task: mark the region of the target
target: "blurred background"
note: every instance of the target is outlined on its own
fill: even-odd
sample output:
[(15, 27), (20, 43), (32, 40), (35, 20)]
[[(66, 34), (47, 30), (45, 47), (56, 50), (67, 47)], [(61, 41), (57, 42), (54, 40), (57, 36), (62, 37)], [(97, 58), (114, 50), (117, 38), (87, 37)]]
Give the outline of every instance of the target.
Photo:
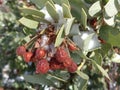
[[(30, 1), (28, 0), (0, 0), (0, 85), (1, 89), (0, 90), (42, 90), (40, 85), (31, 84), (24, 81), (23, 74), (32, 74), (34, 69), (32, 65), (33, 64), (26, 64), (21, 57), (16, 56), (16, 48), (20, 45), (20, 41), (25, 37), (25, 34), (23, 30), (23, 26), (17, 21), (21, 16), (21, 14), (18, 8), (24, 4), (28, 5), (28, 6), (30, 5)], [(104, 86), (105, 82), (102, 82), (102, 76), (97, 74), (90, 74), (90, 72), (89, 71), (85, 71), (89, 73), (87, 73), (90, 77), (90, 82), (93, 84), (89, 84), (88, 82), (88, 90), (103, 90), (99, 88), (105, 87)], [(117, 88), (113, 90), (118, 90), (117, 87), (119, 87), (120, 80), (119, 76), (120, 70), (120, 65), (118, 64), (112, 63), (110, 68), (112, 68), (110, 72), (109, 73), (110, 77), (113, 77), (113, 83), (108, 83), (109, 88), (111, 87), (115, 87)], [(81, 4), (81, 1), (77, 0), (71, 0), (70, 4), (72, 5), (72, 10), (73, 8), (72, 14), (78, 19), (80, 19), (80, 13), (79, 8), (80, 4), (82, 5), (83, 3)], [(87, 5), (89, 8), (89, 5), (95, 2), (97, 0), (82, 0), (87, 2), (90, 4), (84, 4)], [(115, 48), (116, 52), (120, 53), (120, 50), (117, 48)], [(103, 0), (106, 2), (107, 2), (107, 0)], [(83, 6), (85, 9), (86, 7)], [(108, 66), (109, 67), (104, 67), (106, 68), (110, 67)], [(110, 90), (112, 90), (111, 88)]]

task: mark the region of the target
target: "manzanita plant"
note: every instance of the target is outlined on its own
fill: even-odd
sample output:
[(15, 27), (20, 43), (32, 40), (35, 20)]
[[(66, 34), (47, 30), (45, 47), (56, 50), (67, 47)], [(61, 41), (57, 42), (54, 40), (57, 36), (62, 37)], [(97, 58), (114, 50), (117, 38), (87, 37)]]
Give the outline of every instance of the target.
[[(113, 47), (115, 46), (120, 47), (120, 40), (119, 42), (120, 36), (119, 28), (120, 22), (120, 13), (119, 15), (120, 7), (120, 0), (108, 0), (110, 1), (103, 0), (99, 0), (95, 1), (87, 0), (80, 1), (76, 0), (70, 0), (70, 2), (67, 0), (31, 0), (30, 5), (23, 4), (23, 7), (20, 7), (20, 11), (22, 12), (23, 17), (18, 21), (25, 26), (23, 30), (26, 35), (21, 44), (16, 50), (17, 55), (22, 57), (26, 63), (34, 63), (35, 67), (34, 66), (35, 70), (33, 75), (24, 75), (25, 80), (29, 82), (43, 85), (53, 87), (57, 89), (72, 90), (84, 90), (92, 84), (89, 77), (93, 74), (104, 76), (101, 81), (107, 83), (112, 81), (107, 72), (106, 69), (110, 69), (104, 67), (109, 66), (110, 68), (109, 63), (113, 62), (118, 63), (120, 62), (120, 57), (117, 53), (111, 51), (114, 51)], [(118, 56), (117, 60), (113, 57), (115, 54)], [(105, 90), (107, 85), (101, 88)]]

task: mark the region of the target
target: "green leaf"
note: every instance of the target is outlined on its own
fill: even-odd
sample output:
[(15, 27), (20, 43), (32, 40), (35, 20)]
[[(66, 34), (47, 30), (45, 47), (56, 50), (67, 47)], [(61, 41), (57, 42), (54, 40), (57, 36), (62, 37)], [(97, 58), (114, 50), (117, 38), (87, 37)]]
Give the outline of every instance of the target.
[(101, 11), (102, 7), (101, 9), (100, 1), (95, 2), (91, 7), (90, 6), (88, 13), (89, 11), (89, 15), (93, 17), (94, 16)]
[(31, 0), (33, 4), (34, 3), (40, 10), (43, 6), (44, 8), (45, 3), (49, 0)]
[(120, 47), (120, 42), (117, 40), (120, 40), (120, 33), (119, 29), (113, 27), (107, 26), (103, 26), (102, 28), (101, 26), (100, 33), (100, 37), (108, 43), (114, 46), (116, 46)]
[(116, 1), (118, 0), (109, 0), (107, 4), (104, 6), (105, 10), (105, 12), (107, 15), (107, 16), (111, 17), (116, 15), (118, 12), (118, 10), (116, 6)]
[(116, 53), (114, 53), (111, 58), (111, 61), (115, 63), (120, 63), (120, 55)]
[(70, 13), (70, 8), (65, 4), (63, 2), (62, 6), (63, 10), (63, 14), (65, 18), (72, 18), (71, 11)]
[(55, 3), (60, 4), (61, 4), (61, 0), (53, 0)]
[(95, 56), (94, 54), (93, 61), (94, 59), (96, 63), (101, 66), (102, 64), (102, 59), (103, 61), (102, 55), (98, 52), (100, 50), (95, 51)]
[(25, 27), (23, 29), (24, 34), (28, 35), (33, 34), (37, 33), (36, 32), (35, 30), (29, 29)]
[(65, 35), (68, 35), (70, 31), (72, 24), (75, 18), (69, 18), (71, 19), (67, 19), (65, 31)]
[(46, 6), (47, 10), (50, 15), (55, 21), (56, 22), (58, 22), (59, 16), (54, 6), (48, 1), (46, 4)]
[(94, 61), (92, 61), (94, 65), (96, 65), (99, 70), (100, 70), (103, 75), (104, 76), (110, 80), (110, 78), (107, 72), (99, 65)]
[(52, 5), (55, 9), (55, 6), (53, 0), (48, 0)]
[(72, 7), (71, 10), (73, 16), (76, 17), (77, 20), (79, 21), (81, 18), (81, 10), (83, 7), (88, 16), (87, 10), (88, 12), (88, 9), (85, 3), (81, 0), (69, 0), (71, 7)]
[(89, 44), (91, 40), (95, 34), (96, 33), (91, 33), (84, 41), (83, 46), (83, 48), (86, 52), (89, 48)]
[(25, 37), (23, 39), (27, 44), (30, 40), (30, 35), (29, 35)]
[(104, 21), (110, 26), (115, 26), (115, 16), (113, 16), (109, 18), (104, 17)]
[(38, 10), (37, 10), (30, 8), (20, 8), (20, 9), (24, 14), (29, 15), (33, 15), (38, 16), (42, 18), (44, 18), (45, 14), (44, 16), (44, 13), (43, 13)]
[(82, 78), (86, 80), (90, 79), (89, 78), (88, 75), (80, 71), (76, 71), (77, 74)]
[(79, 35), (74, 35), (73, 37), (73, 41), (74, 41), (77, 46), (78, 44), (78, 47), (82, 49), (82, 50), (86, 52), (94, 50), (100, 48), (100, 44), (98, 40), (97, 36), (94, 32), (86, 31), (81, 31), (81, 34)]
[(37, 29), (39, 23), (35, 21), (28, 19), (24, 17), (22, 17), (19, 21), (20, 23), (29, 28), (33, 29)]
[(84, 9), (82, 7), (81, 14), (81, 22), (84, 27), (85, 29), (87, 25), (87, 15)]
[(61, 0), (62, 5), (63, 3), (67, 5), (69, 8), (70, 10), (70, 5), (68, 0)]
[(118, 10), (119, 12), (120, 10), (120, 0), (115, 0), (115, 4)]
[(54, 86), (54, 83), (48, 79), (47, 80), (47, 75), (43, 74), (45, 75), (40, 75), (42, 74), (38, 75), (24, 75), (24, 77), (26, 81), (34, 84), (46, 85), (50, 86), (48, 85), (53, 86)]
[(82, 50), (78, 50), (74, 52), (77, 53), (81, 58), (86, 59), (87, 59), (86, 55), (84, 54)]
[(84, 73), (80, 71), (76, 71), (76, 72), (78, 76), (76, 76), (73, 80), (74, 84), (80, 89), (78, 90), (85, 90), (86, 88), (89, 77)]
[(103, 57), (107, 55), (109, 50), (113, 47), (109, 44), (107, 43), (106, 43), (101, 45), (101, 49), (99, 50), (102, 56)]
[(66, 81), (70, 78), (70, 73), (69, 75), (68, 71), (64, 71), (60, 70), (57, 71), (58, 70), (54, 71), (53, 75), (55, 75), (55, 76), (60, 78)]
[(76, 35), (80, 35), (79, 26), (79, 24), (73, 24), (70, 31), (69, 35), (71, 36)]
[(47, 20), (43, 18), (34, 16), (26, 16), (24, 17), (29, 19), (32, 20), (39, 22), (49, 23), (49, 24), (51, 23)]
[(55, 47), (59, 47), (57, 46), (61, 45), (62, 41), (63, 43), (64, 37), (64, 24), (59, 31), (55, 41)]
[(70, 55), (72, 59), (73, 57), (73, 61), (78, 64), (80, 64), (81, 60), (82, 60), (79, 54), (75, 53), (76, 52), (71, 52)]

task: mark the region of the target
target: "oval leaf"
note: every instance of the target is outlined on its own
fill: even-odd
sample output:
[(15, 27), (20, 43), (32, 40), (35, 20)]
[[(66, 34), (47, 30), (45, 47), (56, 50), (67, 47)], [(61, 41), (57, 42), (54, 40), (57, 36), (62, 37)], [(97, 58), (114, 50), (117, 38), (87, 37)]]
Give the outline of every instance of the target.
[(81, 22), (84, 27), (85, 29), (87, 25), (87, 15), (84, 9), (82, 7), (81, 14)]
[(27, 15), (33, 15), (38, 16), (42, 18), (44, 18), (45, 15), (43, 15), (45, 14), (37, 10), (30, 8), (20, 8), (21, 12), (22, 12)]
[(93, 17), (95, 15), (101, 11), (101, 8), (100, 1), (95, 2), (91, 7), (90, 6), (88, 13), (89, 11), (89, 15)]
[(59, 46), (59, 44), (60, 46), (63, 41), (64, 39), (64, 33), (63, 35), (64, 28), (64, 24), (59, 31), (55, 41), (55, 47)]
[(50, 15), (55, 21), (56, 22), (58, 22), (59, 16), (55, 8), (55, 6), (54, 6), (48, 1), (46, 4), (46, 6), (47, 10)]
[(105, 12), (107, 15), (107, 16), (111, 17), (117, 14), (118, 12), (118, 10), (115, 3), (117, 0), (109, 0), (107, 4), (106, 4), (104, 8), (105, 8)]
[(37, 22), (24, 17), (22, 17), (19, 21), (20, 23), (29, 28), (33, 29), (37, 29), (39, 23)]
[(75, 18), (69, 18), (71, 19), (67, 19), (67, 21), (65, 31), (65, 35), (68, 35), (70, 31), (72, 24)]
[(63, 10), (63, 14), (65, 18), (72, 18), (71, 11), (70, 13), (70, 8), (65, 4), (63, 2), (62, 6)]

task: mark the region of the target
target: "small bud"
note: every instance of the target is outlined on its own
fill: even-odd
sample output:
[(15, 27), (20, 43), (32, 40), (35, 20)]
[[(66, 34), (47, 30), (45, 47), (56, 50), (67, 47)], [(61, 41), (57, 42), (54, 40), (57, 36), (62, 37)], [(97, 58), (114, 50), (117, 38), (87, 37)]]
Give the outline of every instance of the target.
[(74, 51), (78, 49), (77, 48), (75, 45), (71, 44), (69, 44), (68, 47), (70, 51)]

